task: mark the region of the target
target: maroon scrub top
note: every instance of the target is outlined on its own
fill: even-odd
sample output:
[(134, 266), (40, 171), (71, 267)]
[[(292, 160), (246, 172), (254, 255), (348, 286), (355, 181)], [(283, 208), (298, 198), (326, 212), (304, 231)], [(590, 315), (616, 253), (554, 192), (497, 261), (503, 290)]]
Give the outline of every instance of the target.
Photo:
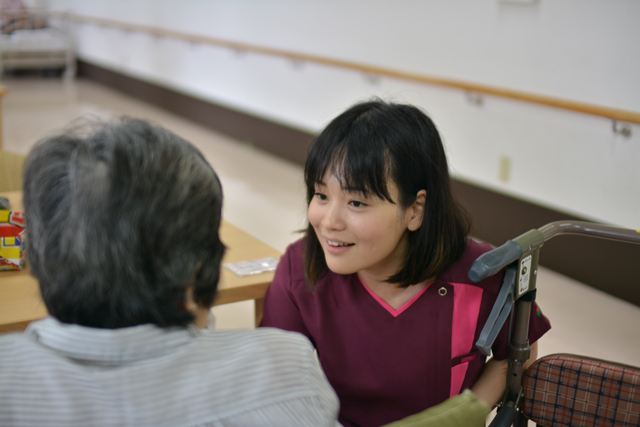
[[(375, 299), (355, 274), (341, 275), (329, 271), (311, 292), (305, 282), (302, 255), (302, 240), (291, 245), (283, 256), (265, 298), (264, 315), (261, 326), (269, 326), (302, 333), (309, 338), (317, 350), (325, 374), (340, 398), (340, 422), (346, 426), (378, 426), (398, 420), (438, 404), (472, 386), (481, 373), (486, 359), (474, 346), (493, 306), (501, 285), (502, 275), (498, 274), (479, 283), (472, 283), (467, 276), (471, 263), (492, 247), (469, 240), (464, 255), (436, 279), (424, 292), (396, 317)], [(548, 320), (533, 303), (529, 339), (532, 344), (551, 328)], [(494, 358), (503, 359), (508, 356), (506, 324), (493, 345)]]

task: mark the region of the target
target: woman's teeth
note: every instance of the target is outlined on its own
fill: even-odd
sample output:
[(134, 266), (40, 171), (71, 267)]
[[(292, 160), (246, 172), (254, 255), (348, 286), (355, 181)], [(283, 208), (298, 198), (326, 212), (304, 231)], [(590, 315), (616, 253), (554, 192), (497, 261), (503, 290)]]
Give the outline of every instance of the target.
[(331, 246), (336, 247), (350, 246), (354, 244), (350, 243), (341, 243), (328, 240), (327, 239), (327, 243)]

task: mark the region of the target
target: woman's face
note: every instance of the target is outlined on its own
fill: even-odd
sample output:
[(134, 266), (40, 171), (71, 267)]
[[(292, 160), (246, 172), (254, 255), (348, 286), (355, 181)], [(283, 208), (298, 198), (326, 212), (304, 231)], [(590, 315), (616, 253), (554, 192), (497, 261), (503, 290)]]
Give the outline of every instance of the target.
[(408, 244), (408, 228), (412, 223), (416, 228), (413, 208), (404, 209), (399, 205), (398, 189), (394, 183), (388, 182), (388, 191), (395, 204), (375, 196), (364, 197), (359, 193), (351, 193), (343, 191), (338, 180), (331, 172), (329, 168), (321, 184), (317, 185), (308, 209), (308, 218), (323, 249), (328, 269), (339, 274), (349, 274), (363, 271), (384, 280), (398, 271), (401, 267)]

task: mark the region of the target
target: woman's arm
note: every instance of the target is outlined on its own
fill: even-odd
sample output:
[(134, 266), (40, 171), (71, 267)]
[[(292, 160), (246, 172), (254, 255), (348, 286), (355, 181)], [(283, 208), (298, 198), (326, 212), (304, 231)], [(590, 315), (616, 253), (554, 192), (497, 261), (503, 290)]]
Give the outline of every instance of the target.
[[(477, 397), (481, 401), (485, 403), (492, 408), (498, 403), (504, 394), (508, 371), (508, 359), (500, 360), (496, 360), (492, 358), (485, 365), (483, 372), (478, 379), (471, 390)], [(536, 342), (531, 345), (531, 354), (529, 359), (525, 363), (523, 367), (523, 372), (537, 359), (538, 349), (538, 343)]]
[(263, 312), (263, 317), (260, 326), (267, 327), (272, 327), (301, 333), (311, 340), (311, 335), (308, 331), (301, 313), (292, 288), (292, 273), (293, 267), (292, 251), (299, 251), (299, 244), (295, 243), (294, 245), (290, 246), (280, 260), (278, 265), (272, 282), (267, 290), (264, 301)]

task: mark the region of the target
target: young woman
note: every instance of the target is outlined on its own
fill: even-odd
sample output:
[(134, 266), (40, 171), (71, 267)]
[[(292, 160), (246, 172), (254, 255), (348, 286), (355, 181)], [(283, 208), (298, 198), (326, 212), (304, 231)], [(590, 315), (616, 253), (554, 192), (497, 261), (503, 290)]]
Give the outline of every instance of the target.
[[(309, 225), (304, 238), (290, 246), (282, 258), (265, 300), (263, 326), (271, 326), (302, 333), (314, 343), (326, 375), (340, 398), (340, 422), (348, 426), (378, 426), (431, 407), (469, 388), (483, 401), (492, 406), (500, 399), (506, 380), (507, 332), (504, 328), (495, 342), (493, 359), (487, 362), (474, 345), (494, 303), (501, 284), (500, 274), (475, 284), (469, 281), (467, 273), (473, 260), (491, 248), (468, 238), (471, 223), (452, 195), (445, 151), (439, 135), (432, 121), (416, 107), (373, 101), (354, 106), (333, 120), (318, 137), (311, 150), (305, 166)], [(537, 312), (534, 304), (531, 317), (530, 343), (535, 343), (550, 327), (548, 320)], [(537, 344), (533, 344), (531, 360), (535, 360)]]

